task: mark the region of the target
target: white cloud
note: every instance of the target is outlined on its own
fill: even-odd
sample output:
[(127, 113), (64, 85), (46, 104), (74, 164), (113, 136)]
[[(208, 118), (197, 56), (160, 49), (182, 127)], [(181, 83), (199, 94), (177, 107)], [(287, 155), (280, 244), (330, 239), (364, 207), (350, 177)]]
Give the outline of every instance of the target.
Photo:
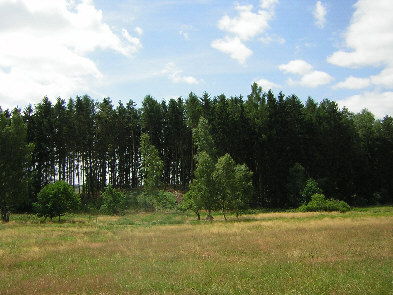
[(125, 29), (122, 33), (124, 39), (115, 34), (103, 20), (102, 11), (95, 8), (90, 0), (77, 1), (55, 0), (51, 1), (17, 0), (1, 0), (0, 6), (0, 100), (2, 105), (15, 106), (16, 104), (23, 105), (29, 102), (36, 101), (46, 95), (53, 97), (61, 96), (66, 97), (76, 92), (87, 91), (90, 83), (104, 77), (93, 60), (89, 59), (88, 54), (98, 49), (115, 51), (125, 56), (133, 56), (141, 46), (139, 39), (130, 36)]
[(185, 40), (189, 40), (189, 33), (182, 30), (180, 30), (179, 33)]
[(393, 88), (393, 67), (388, 67), (383, 70), (377, 75), (371, 76), (371, 80), (373, 84), (378, 86), (382, 86), (386, 88)]
[(311, 87), (313, 88), (331, 83), (335, 79), (326, 73), (321, 71), (314, 70), (312, 65), (302, 60), (294, 60), (286, 64), (279, 65), (279, 69), (285, 73), (290, 74), (300, 75), (301, 77), (300, 81), (295, 81), (291, 78), (288, 79), (288, 84), (293, 85), (301, 85), (307, 87)]
[(327, 13), (327, 11), (326, 7), (321, 1), (317, 1), (315, 7), (313, 11), (313, 13), (315, 24), (318, 28), (323, 28), (325, 24), (326, 20), (325, 17)]
[(137, 26), (134, 30), (137, 34), (137, 35), (141, 36), (143, 33), (143, 32), (142, 28), (138, 27)]
[(275, 5), (278, 4), (279, 1), (277, 0), (261, 0), (260, 3), (261, 8), (264, 9), (270, 10), (274, 9)]
[(130, 35), (127, 30), (123, 28), (122, 30), (122, 34), (125, 39), (131, 44), (133, 45), (132, 48), (131, 50), (130, 48), (130, 53), (135, 53), (139, 50), (138, 49), (142, 48), (142, 43), (141, 45), (140, 39), (137, 38)]
[(359, 112), (363, 109), (366, 108), (372, 112), (377, 118), (382, 118), (386, 115), (393, 116), (393, 92), (383, 92), (374, 91), (370, 92), (366, 92), (362, 94), (355, 95), (342, 100), (337, 101), (340, 107), (347, 107), (350, 111), (355, 112)]
[(358, 0), (354, 6), (355, 10), (349, 26), (344, 35), (345, 47), (335, 52), (327, 58), (328, 62), (338, 66), (352, 68), (356, 69), (370, 66), (375, 67), (382, 67), (381, 73), (369, 77), (370, 85), (376, 86), (372, 92), (367, 92), (350, 97), (344, 101), (350, 105), (347, 106), (354, 109), (367, 107), (378, 116), (382, 116), (384, 112), (388, 111), (391, 116), (393, 114), (392, 109), (393, 97), (392, 92), (381, 92), (380, 87), (388, 89), (393, 89), (393, 20), (393, 6), (391, 0)]
[(286, 73), (302, 75), (304, 75), (312, 71), (313, 69), (313, 67), (308, 63), (302, 60), (292, 60), (287, 64), (283, 64), (279, 66), (279, 68), (280, 70), (285, 72)]
[(281, 87), (281, 86), (275, 83), (265, 79), (261, 79), (254, 81), (265, 90), (276, 89)]
[(238, 12), (238, 16), (231, 18), (227, 15), (226, 15), (219, 20), (218, 25), (219, 29), (233, 34), (245, 41), (249, 40), (254, 37), (258, 34), (263, 32), (269, 27), (268, 22), (272, 18), (272, 14), (265, 10), (260, 10), (256, 13), (253, 12), (253, 5), (237, 5), (234, 9)]
[(195, 78), (191, 76), (186, 76), (182, 75), (183, 71), (178, 68), (177, 67), (173, 62), (171, 62), (166, 64), (165, 69), (161, 73), (167, 75), (170, 80), (175, 83), (197, 84), (199, 84), (199, 81)]
[[(236, 17), (231, 17), (225, 14), (218, 22), (218, 28), (228, 34), (223, 38), (212, 41), (211, 46), (216, 49), (229, 55), (243, 65), (248, 57), (252, 55), (252, 50), (245, 45), (245, 42), (251, 40), (257, 36), (265, 32), (269, 29), (269, 21), (274, 17), (274, 8), (278, 1), (279, 0), (260, 0), (260, 8), (255, 11), (253, 5), (243, 5), (235, 4)], [(261, 40), (268, 40), (266, 35)]]
[(185, 40), (189, 40), (190, 36), (190, 31), (195, 31), (195, 29), (192, 25), (183, 24), (180, 28), (179, 35), (181, 35)]
[(283, 44), (286, 42), (285, 39), (279, 36), (275, 35), (266, 35), (264, 36), (259, 38), (259, 39), (264, 45), (268, 45), (272, 43), (276, 43)]
[(331, 83), (334, 79), (333, 77), (326, 73), (321, 71), (312, 71), (312, 72), (305, 74), (301, 79), (299, 83), (300, 85), (313, 88)]
[(350, 89), (360, 89), (365, 88), (369, 86), (371, 81), (370, 80), (369, 78), (359, 78), (351, 76), (344, 81), (337, 84), (332, 88), (337, 89), (337, 88)]
[(243, 44), (239, 38), (235, 37), (235, 38), (226, 37), (223, 39), (218, 39), (212, 42), (211, 46), (216, 49), (224, 53), (226, 53), (230, 55), (233, 59), (237, 60), (240, 64), (244, 64), (247, 58), (251, 56), (253, 52), (247, 47)]
[(393, 12), (392, 0), (359, 0), (355, 5), (356, 10), (353, 15), (349, 26), (344, 36), (345, 40), (346, 50), (339, 50), (328, 57), (328, 61), (332, 64), (345, 67), (358, 68), (366, 66), (382, 66), (386, 65), (393, 67)]

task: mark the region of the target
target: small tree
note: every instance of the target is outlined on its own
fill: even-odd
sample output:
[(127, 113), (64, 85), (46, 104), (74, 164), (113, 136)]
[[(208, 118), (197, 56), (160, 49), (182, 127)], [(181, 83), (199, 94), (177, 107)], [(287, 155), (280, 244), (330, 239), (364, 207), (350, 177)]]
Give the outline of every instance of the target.
[(127, 207), (125, 195), (118, 191), (117, 191), (110, 185), (108, 185), (105, 190), (103, 194), (101, 195), (103, 202), (103, 204), (100, 209), (103, 212), (109, 214), (117, 214), (126, 207)]
[(247, 166), (244, 164), (242, 165), (236, 165), (235, 170), (236, 189), (235, 198), (233, 199), (231, 207), (235, 212), (237, 218), (241, 210), (247, 207), (251, 198), (253, 193), (252, 176), (253, 174)]
[(197, 158), (198, 160), (197, 165), (195, 173), (195, 178), (191, 184), (189, 192), (185, 196), (189, 208), (193, 210), (197, 215), (200, 220), (200, 215), (199, 213), (202, 208), (206, 209), (208, 212), (208, 216), (207, 218), (211, 220), (212, 218), (211, 212), (217, 208), (217, 201), (216, 186), (215, 182), (213, 178), (214, 168), (214, 163), (212, 159), (207, 152), (203, 151), (198, 154)]
[(214, 170), (214, 179), (217, 186), (218, 201), (226, 221), (226, 210), (235, 210), (237, 218), (241, 210), (247, 205), (252, 193), (252, 172), (248, 169), (246, 165), (236, 165), (236, 164), (229, 154), (226, 154), (219, 158)]
[(38, 216), (52, 219), (53, 217), (58, 216), (60, 221), (60, 217), (66, 213), (67, 211), (75, 209), (79, 207), (81, 202), (79, 196), (75, 194), (72, 187), (63, 181), (58, 181), (47, 185), (37, 194), (38, 201), (33, 204), (35, 210)]
[(315, 194), (322, 194), (322, 190), (319, 188), (318, 184), (314, 179), (310, 178), (307, 181), (305, 186), (301, 194), (302, 200), (301, 198), (301, 203), (304, 204), (308, 203), (311, 199), (311, 195), (312, 196)]
[(8, 118), (0, 109), (0, 212), (2, 222), (9, 222), (9, 214), (10, 210), (22, 207), (28, 203), (28, 195), (27, 190), (28, 180), (28, 168), (33, 148), (33, 144), (26, 144), (27, 131), (22, 118), (18, 109), (14, 109), (12, 113), (12, 117)]
[(294, 166), (289, 169), (289, 173), (287, 183), (286, 185), (287, 193), (288, 204), (286, 205), (293, 206), (297, 206), (301, 205), (304, 201), (302, 195), (303, 190), (306, 184), (307, 179), (306, 176), (306, 171), (304, 167), (299, 163), (295, 163)]
[(161, 179), (163, 171), (163, 162), (161, 159), (155, 146), (150, 144), (150, 138), (148, 134), (142, 134), (141, 139), (141, 154), (142, 160), (141, 171), (143, 178), (144, 189), (147, 194), (154, 195), (161, 186)]
[(226, 217), (225, 213), (228, 208), (229, 210), (231, 206), (236, 197), (236, 189), (235, 172), (235, 168), (236, 164), (229, 154), (225, 154), (225, 155), (219, 158), (215, 166), (214, 179), (217, 185), (218, 196), (220, 207), (226, 221)]
[[(193, 190), (194, 185), (192, 184), (191, 183), (191, 188), (184, 196), (182, 205), (182, 209), (185, 210), (190, 210), (194, 212), (197, 216), (197, 219), (200, 220), (200, 212), (203, 208), (203, 201), (200, 194), (199, 194), (195, 188)], [(195, 183), (195, 182), (196, 181), (192, 182)]]

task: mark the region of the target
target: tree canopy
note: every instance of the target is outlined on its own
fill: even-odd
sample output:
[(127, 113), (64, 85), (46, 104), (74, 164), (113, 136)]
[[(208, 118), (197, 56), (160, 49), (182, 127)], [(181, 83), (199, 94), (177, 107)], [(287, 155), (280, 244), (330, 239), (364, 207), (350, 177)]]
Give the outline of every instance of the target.
[[(149, 146), (155, 146), (153, 163), (157, 165), (152, 187), (158, 185), (175, 187), (195, 192), (194, 183), (203, 170), (213, 173), (219, 158), (228, 154), (236, 164), (243, 164), (251, 170), (253, 192), (246, 202), (252, 207), (268, 207), (272, 208), (295, 207), (302, 203), (300, 190), (307, 179), (312, 178), (328, 198), (342, 200), (351, 205), (365, 205), (378, 203), (393, 203), (393, 180), (390, 176), (393, 166), (393, 118), (389, 116), (377, 120), (367, 109), (355, 115), (345, 108), (340, 109), (335, 101), (326, 99), (318, 103), (311, 98), (300, 100), (296, 95), (274, 94), (270, 91), (266, 92), (254, 83), (247, 97), (238, 96), (228, 97), (223, 94), (212, 98), (207, 92), (199, 97), (192, 92), (188, 97), (159, 101), (147, 95), (139, 109), (132, 100), (114, 105), (109, 97), (97, 102), (87, 95), (66, 101), (60, 98), (53, 103), (46, 97), (35, 106), (29, 106), (22, 112), (5, 110), (0, 112), (1, 156), (0, 200), (3, 208), (9, 207), (13, 210), (30, 210), (40, 191), (46, 184), (61, 180), (67, 182), (81, 195), (83, 204), (96, 200), (108, 184), (121, 189), (138, 188), (149, 184), (147, 157)], [(202, 182), (212, 181), (216, 184), (212, 174), (205, 174)], [(226, 186), (225, 177), (219, 178), (216, 172), (216, 177)], [(150, 136), (147, 141), (142, 134)]]

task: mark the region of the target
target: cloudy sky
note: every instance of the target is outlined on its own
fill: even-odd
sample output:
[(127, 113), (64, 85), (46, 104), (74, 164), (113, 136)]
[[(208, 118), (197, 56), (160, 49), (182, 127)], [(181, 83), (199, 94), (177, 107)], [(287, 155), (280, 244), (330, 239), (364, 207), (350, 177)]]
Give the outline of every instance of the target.
[(198, 95), (206, 91), (212, 96), (223, 93), (229, 96), (249, 94), (251, 82), (257, 81), (266, 91), (271, 88), (274, 93), (295, 94), (304, 102), (309, 95), (318, 101), (328, 97), (355, 112), (367, 107), (380, 119), (386, 114), (393, 115), (393, 0), (243, 0), (235, 1), (209, 0), (116, 0), (0, 0), (0, 105), (3, 109), (37, 103), (46, 95), (53, 101), (59, 96), (66, 99), (87, 93), (93, 98), (111, 97), (114, 103), (131, 99), (140, 104), (145, 95), (150, 94), (159, 100), (186, 96), (192, 91)]

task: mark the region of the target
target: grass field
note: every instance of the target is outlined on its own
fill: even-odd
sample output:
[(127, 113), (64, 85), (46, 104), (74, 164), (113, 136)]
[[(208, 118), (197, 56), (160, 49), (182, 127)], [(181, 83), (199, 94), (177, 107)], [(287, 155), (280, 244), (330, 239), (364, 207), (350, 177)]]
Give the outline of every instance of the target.
[(346, 213), (264, 213), (241, 216), (239, 220), (231, 216), (226, 223), (221, 216), (216, 216), (214, 222), (196, 221), (194, 215), (179, 213), (131, 213), (121, 217), (78, 215), (67, 215), (62, 223), (50, 222), (43, 223), (35, 216), (13, 215), (9, 224), (0, 224), (0, 294), (221, 294), (393, 294), (393, 207), (377, 207), (356, 210)]

